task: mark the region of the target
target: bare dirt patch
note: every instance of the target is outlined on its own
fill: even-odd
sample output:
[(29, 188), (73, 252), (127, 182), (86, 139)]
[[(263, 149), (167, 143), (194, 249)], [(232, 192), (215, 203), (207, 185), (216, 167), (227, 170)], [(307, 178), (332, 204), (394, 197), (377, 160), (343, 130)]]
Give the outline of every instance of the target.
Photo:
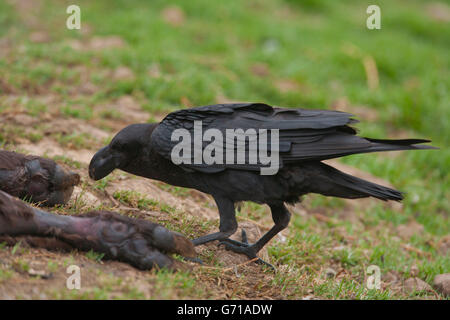
[(116, 49), (125, 47), (126, 45), (125, 41), (121, 37), (117, 36), (111, 36), (101, 37), (97, 36), (90, 39), (86, 39), (80, 40), (77, 39), (69, 41), (68, 45), (75, 50), (79, 50), (80, 51), (84, 50), (91, 51), (98, 51), (110, 49)]
[(173, 26), (176, 27), (182, 26), (184, 23), (186, 18), (184, 12), (180, 7), (176, 6), (167, 6), (161, 13), (162, 17), (164, 21)]
[(64, 149), (56, 142), (49, 139), (45, 139), (37, 143), (31, 143), (21, 144), (17, 145), (17, 149), (26, 151), (30, 154), (52, 157), (59, 156), (64, 156), (76, 161), (88, 164), (93, 155), (94, 155), (95, 151), (84, 149), (75, 150), (69, 149)]

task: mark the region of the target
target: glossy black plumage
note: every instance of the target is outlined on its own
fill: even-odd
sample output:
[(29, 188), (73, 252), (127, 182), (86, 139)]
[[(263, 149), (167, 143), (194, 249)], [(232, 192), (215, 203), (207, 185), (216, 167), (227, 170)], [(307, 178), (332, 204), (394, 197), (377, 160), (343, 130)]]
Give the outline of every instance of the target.
[[(329, 159), (352, 154), (394, 150), (413, 149), (426, 149), (431, 147), (416, 145), (431, 141), (418, 139), (394, 140), (382, 140), (370, 139), (356, 136), (356, 130), (348, 126), (357, 122), (351, 114), (337, 111), (275, 108), (262, 103), (255, 104), (247, 103), (243, 104), (232, 104), (214, 105), (182, 110), (171, 113), (159, 124), (152, 134), (151, 142), (155, 150), (170, 161), (171, 151), (178, 141), (171, 141), (171, 133), (178, 128), (186, 128), (193, 136), (193, 121), (202, 121), (204, 131), (212, 128), (217, 129), (225, 136), (228, 128), (250, 129), (278, 129), (280, 138), (280, 160), (281, 167), (285, 164)], [(214, 167), (214, 172), (230, 168), (249, 170), (259, 170), (261, 166), (248, 164), (244, 165), (231, 164), (217, 165), (195, 165), (192, 155), (191, 164), (180, 166), (198, 171), (211, 172)], [(226, 143), (234, 142), (227, 139)], [(204, 142), (203, 147), (210, 143)], [(232, 148), (237, 149), (234, 144)], [(248, 142), (246, 146), (248, 152)]]
[[(116, 135), (109, 145), (98, 151), (91, 161), (89, 171), (91, 178), (98, 180), (106, 176), (116, 168), (144, 177), (160, 180), (173, 185), (193, 188), (212, 195), (218, 206), (220, 218), (220, 231), (194, 240), (196, 245), (215, 240), (222, 240), (227, 248), (254, 258), (256, 254), (271, 238), (288, 225), (291, 216), (283, 203), (299, 201), (300, 196), (310, 193), (346, 198), (374, 197), (383, 200), (402, 200), (402, 194), (398, 191), (351, 176), (319, 161), (352, 154), (398, 150), (430, 149), (434, 147), (419, 144), (430, 141), (419, 139), (395, 140), (384, 140), (359, 137), (350, 125), (356, 122), (349, 113), (335, 111), (274, 108), (265, 104), (242, 103), (214, 105), (177, 111), (170, 114), (158, 124), (137, 124), (126, 127)], [(229, 163), (208, 165), (204, 163), (196, 164), (192, 155), (190, 163), (174, 164), (171, 158), (171, 153), (178, 141), (171, 141), (174, 130), (182, 128), (193, 134), (195, 130), (194, 121), (202, 121), (202, 130), (217, 129), (225, 136), (227, 129), (279, 129), (280, 152), (279, 156), (280, 170), (274, 175), (260, 175), (261, 164), (241, 164)], [(253, 245), (230, 240), (229, 236), (235, 232), (237, 227), (234, 205), (240, 201), (252, 201), (270, 205), (275, 226)], [(210, 142), (202, 142), (203, 150)], [(250, 146), (246, 143), (246, 152)]]

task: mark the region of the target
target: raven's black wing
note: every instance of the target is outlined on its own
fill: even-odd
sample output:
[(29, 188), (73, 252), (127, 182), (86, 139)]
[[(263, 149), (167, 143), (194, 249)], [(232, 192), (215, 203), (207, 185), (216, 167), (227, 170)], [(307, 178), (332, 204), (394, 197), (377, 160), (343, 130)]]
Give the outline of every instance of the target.
[[(217, 129), (222, 133), (224, 155), (227, 147), (237, 153), (237, 145), (234, 139), (226, 139), (228, 129), (254, 129), (256, 133), (253, 138), (258, 140), (262, 137), (260, 129), (274, 130), (278, 128), (279, 140), (279, 159), (280, 169), (284, 164), (296, 162), (328, 159), (356, 153), (403, 149), (422, 148), (412, 145), (417, 143), (428, 142), (427, 140), (396, 140), (395, 144), (389, 143), (390, 140), (373, 140), (356, 136), (356, 131), (348, 125), (357, 122), (351, 114), (337, 111), (279, 108), (260, 103), (241, 103), (239, 104), (220, 104), (180, 110), (166, 116), (152, 133), (152, 147), (165, 158), (171, 160), (172, 151), (180, 140), (172, 141), (172, 134), (177, 129), (185, 129), (193, 139), (194, 135), (195, 121), (201, 121), (203, 134), (207, 129)], [(222, 171), (228, 168), (247, 170), (259, 170), (264, 166), (259, 162), (255, 164), (249, 163), (248, 152), (255, 150), (247, 139), (245, 145), (246, 159), (244, 164), (225, 163), (221, 164), (216, 164), (195, 163), (194, 142), (192, 141), (191, 153), (180, 166), (184, 168), (209, 173)], [(202, 153), (209, 144), (221, 146), (220, 141), (202, 141), (201, 146)], [(269, 149), (271, 139), (269, 135), (267, 144)]]

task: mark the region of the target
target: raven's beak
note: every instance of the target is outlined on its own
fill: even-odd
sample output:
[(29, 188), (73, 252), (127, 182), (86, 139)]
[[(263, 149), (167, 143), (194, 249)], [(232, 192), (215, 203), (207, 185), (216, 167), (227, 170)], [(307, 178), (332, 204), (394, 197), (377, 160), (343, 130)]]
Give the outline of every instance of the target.
[(89, 168), (89, 176), (95, 180), (99, 180), (105, 177), (115, 169), (121, 166), (122, 162), (123, 162), (124, 156), (118, 152), (114, 152), (108, 145), (98, 151), (93, 157), (90, 163)]

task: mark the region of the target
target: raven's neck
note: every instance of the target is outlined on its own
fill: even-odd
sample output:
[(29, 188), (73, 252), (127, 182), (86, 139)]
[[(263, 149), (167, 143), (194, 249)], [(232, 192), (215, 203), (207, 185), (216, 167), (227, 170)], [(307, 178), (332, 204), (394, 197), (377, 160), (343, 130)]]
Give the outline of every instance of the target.
[(163, 157), (156, 151), (151, 148), (151, 144), (148, 144), (148, 148), (125, 167), (120, 169), (129, 173), (140, 176), (165, 182), (172, 185), (191, 188), (196, 188), (198, 177), (184, 170), (167, 159)]

